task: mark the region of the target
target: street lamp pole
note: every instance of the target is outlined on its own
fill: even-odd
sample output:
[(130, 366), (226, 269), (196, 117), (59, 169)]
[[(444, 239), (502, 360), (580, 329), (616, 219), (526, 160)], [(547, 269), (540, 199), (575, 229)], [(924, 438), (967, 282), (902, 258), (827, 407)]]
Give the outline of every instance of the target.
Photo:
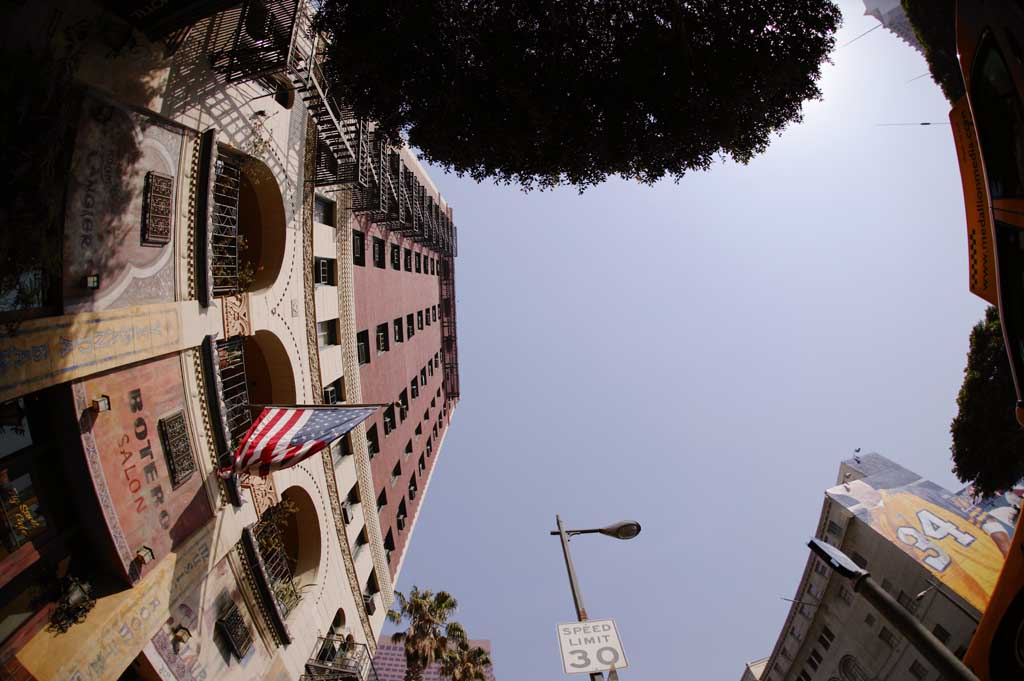
[(859, 593), (903, 635), (935, 668), (943, 679), (959, 681), (978, 681), (977, 677), (940, 641), (918, 620), (872, 578), (869, 573), (851, 560), (844, 552), (814, 537), (808, 544), (809, 548), (841, 576), (851, 580), (855, 592)]
[[(569, 536), (566, 532), (562, 521), (560, 515), (556, 514), (556, 522), (560, 539), (574, 603), (579, 623), (587, 620), (588, 618), (583, 601), (569, 547)], [(604, 681), (604, 677), (603, 673), (598, 672), (589, 674), (591, 681)]]

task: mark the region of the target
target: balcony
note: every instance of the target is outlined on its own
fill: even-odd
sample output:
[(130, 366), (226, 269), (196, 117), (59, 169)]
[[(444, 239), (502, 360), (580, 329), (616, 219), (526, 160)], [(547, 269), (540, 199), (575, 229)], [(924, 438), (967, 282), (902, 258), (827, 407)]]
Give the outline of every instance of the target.
[(378, 677), (373, 666), (372, 659), (366, 645), (341, 636), (332, 634), (318, 638), (314, 651), (305, 666), (305, 673), (299, 678), (303, 681), (377, 681)]

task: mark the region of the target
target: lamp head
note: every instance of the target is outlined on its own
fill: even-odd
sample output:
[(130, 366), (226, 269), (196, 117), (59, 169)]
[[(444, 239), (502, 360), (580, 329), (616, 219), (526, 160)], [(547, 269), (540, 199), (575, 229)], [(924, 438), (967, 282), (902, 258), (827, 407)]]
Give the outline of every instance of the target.
[(636, 537), (641, 531), (641, 525), (635, 521), (622, 521), (600, 529), (599, 532), (604, 535), (613, 537), (622, 540), (627, 540)]

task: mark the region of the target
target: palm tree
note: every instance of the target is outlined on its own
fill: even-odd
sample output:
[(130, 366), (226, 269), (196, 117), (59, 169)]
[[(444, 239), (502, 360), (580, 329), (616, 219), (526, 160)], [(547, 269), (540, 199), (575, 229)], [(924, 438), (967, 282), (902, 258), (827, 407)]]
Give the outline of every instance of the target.
[(392, 634), (392, 643), (403, 643), (406, 657), (405, 681), (421, 681), (424, 670), (436, 661), (442, 659), (450, 646), (466, 640), (466, 635), (462, 625), (449, 619), (457, 608), (457, 602), (449, 593), (442, 591), (435, 594), (428, 590), (421, 591), (414, 585), (407, 597), (399, 592), (395, 593), (398, 610), (389, 610), (386, 617), (395, 624), (401, 624), (404, 619), (408, 621), (408, 630)]
[(486, 681), (486, 670), (493, 664), (486, 650), (475, 646), (471, 647), (467, 640), (460, 640), (455, 647), (449, 649), (441, 659), (440, 675), (453, 681)]

